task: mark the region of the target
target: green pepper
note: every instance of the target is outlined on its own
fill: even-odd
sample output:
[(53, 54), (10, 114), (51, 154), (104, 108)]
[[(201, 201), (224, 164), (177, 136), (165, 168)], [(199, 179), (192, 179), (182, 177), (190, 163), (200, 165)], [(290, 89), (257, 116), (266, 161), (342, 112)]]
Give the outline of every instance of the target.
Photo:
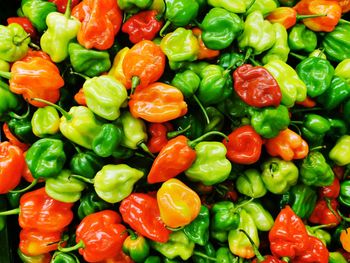
[(280, 158), (273, 157), (268, 159), (261, 164), (262, 174), (262, 179), (266, 187), (271, 193), (278, 194), (282, 194), (287, 192), (290, 188), (292, 186), (296, 184), (298, 180), (299, 173), (298, 168), (293, 162), (280, 159)]
[(332, 78), (334, 74), (334, 69), (329, 61), (318, 57), (308, 57), (300, 62), (296, 67), (296, 71), (300, 79), (306, 84), (307, 92), (308, 96), (313, 98), (318, 96), (324, 93), (328, 88), (331, 84)]
[(292, 7), (299, 1), (297, 0), (278, 0), (279, 4), (282, 6)]
[(337, 252), (330, 252), (329, 255), (329, 263), (346, 263), (348, 262), (341, 253), (336, 251)]
[(338, 139), (333, 147), (330, 151), (329, 154), (329, 158), (333, 161), (338, 165), (340, 166), (344, 166), (350, 164), (350, 135), (343, 135)]
[(130, 235), (124, 240), (123, 244), (122, 249), (125, 254), (130, 256), (131, 259), (137, 263), (143, 263), (148, 256), (150, 252), (150, 247), (146, 238), (140, 235), (135, 234), (133, 231), (130, 230), (128, 231)]
[(260, 172), (255, 169), (251, 168), (246, 170), (241, 174), (239, 175), (236, 181), (236, 187), (239, 193), (240, 193), (253, 198), (259, 198), (265, 195), (267, 191), (265, 186), (261, 178)]
[(324, 137), (329, 130), (330, 132), (331, 126), (330, 121), (320, 115), (311, 113), (305, 114), (303, 124), (301, 128), (302, 134), (304, 139), (308, 141), (309, 145), (313, 145), (317, 146), (322, 144), (323, 142)]
[(244, 201), (239, 202), (239, 204), (241, 204), (243, 209), (251, 216), (258, 230), (263, 231), (269, 231), (272, 227), (274, 224), (274, 220), (272, 216), (261, 204), (261, 203), (256, 200), (250, 201), (242, 200)]
[(346, 122), (341, 119), (336, 119), (328, 118), (328, 120), (330, 124), (331, 127), (329, 132), (327, 133), (330, 135), (334, 138), (338, 138), (348, 133), (348, 128)]
[(221, 66), (222, 68), (227, 69), (235, 70), (238, 67), (244, 64), (244, 55), (240, 53), (230, 52), (225, 52), (220, 55), (218, 59), (217, 64)]
[(186, 129), (188, 126), (191, 127), (182, 134), (191, 140), (195, 139), (199, 137), (204, 134), (205, 124), (206, 124), (199, 111), (192, 109), (191, 109), (183, 116), (174, 120), (173, 122), (175, 126), (175, 130), (180, 131)]
[(165, 29), (170, 23), (172, 24), (176, 27), (182, 27), (187, 25), (197, 16), (199, 9), (199, 5), (197, 1), (195, 0), (165, 0), (166, 8), (165, 14), (165, 18), (167, 21), (164, 27)]
[(235, 207), (234, 203), (230, 201), (220, 201), (216, 203), (212, 207), (211, 211), (212, 215), (211, 216), (211, 228), (212, 230), (217, 232), (224, 231), (228, 231), (232, 229), (236, 229), (238, 227), (240, 220), (238, 209), (240, 207)]
[(230, 161), (225, 157), (227, 150), (223, 143), (214, 141), (208, 142), (202, 142), (198, 143), (195, 147), (196, 154), (196, 158), (191, 167), (186, 170), (185, 174), (191, 181), (204, 183), (202, 184), (206, 185), (211, 185), (216, 184), (222, 182), (226, 180), (230, 174), (232, 166)]
[(311, 187), (307, 185), (303, 184), (298, 184), (291, 187), (289, 191), (284, 194), (283, 195), (280, 203), (280, 207), (283, 208), (287, 204), (289, 204), (294, 212), (295, 212), (297, 216), (301, 217), (303, 219), (309, 218), (315, 207), (317, 199), (317, 194), (315, 190)]
[(206, 206), (202, 205), (199, 213), (197, 217), (189, 224), (184, 227), (183, 230), (187, 237), (195, 243), (201, 246), (202, 246), (206, 245), (209, 239), (209, 210)]
[(105, 123), (107, 124), (103, 124), (100, 132), (94, 139), (92, 143), (92, 148), (93, 150), (98, 156), (103, 157), (108, 157), (112, 155), (115, 151), (121, 142), (122, 140), (123, 132), (122, 128), (117, 126), (117, 125), (110, 123)]
[(350, 182), (349, 180), (345, 180), (341, 182), (340, 186), (340, 190), (339, 199), (338, 199), (340, 202), (342, 204), (349, 207), (350, 205)]
[(112, 155), (115, 159), (121, 160), (128, 159), (134, 155), (135, 150), (119, 145), (113, 152)]
[[(218, 241), (219, 242), (224, 243), (228, 241), (228, 231), (219, 231), (211, 230), (210, 233), (210, 237), (213, 239)], [(239, 217), (238, 213), (237, 216), (238, 217)], [(238, 226), (238, 221), (237, 224)]]
[(149, 256), (149, 258), (148, 256), (144, 262), (145, 263), (162, 263), (161, 258), (158, 256)]
[(342, 78), (349, 84), (350, 84), (350, 77), (349, 73), (350, 69), (350, 58), (342, 61), (337, 65), (335, 69), (334, 74), (335, 75)]
[(205, 127), (204, 132), (205, 133), (206, 133), (210, 131), (219, 131), (223, 128), (224, 124), (224, 115), (216, 108), (212, 106), (209, 106), (205, 108), (205, 111), (208, 117), (209, 121)]
[(79, 259), (72, 253), (55, 252), (50, 262), (51, 263), (79, 263)]
[(9, 86), (5, 83), (1, 81), (0, 82), (0, 96), (1, 100), (0, 105), (0, 121), (4, 121), (9, 113), (13, 111), (17, 111), (21, 109), (22, 105), (21, 104), (20, 98), (9, 90)]
[(72, 42), (68, 46), (68, 52), (71, 64), (74, 70), (79, 73), (83, 74), (89, 77), (93, 77), (98, 76), (102, 73), (107, 71), (110, 69), (111, 65), (109, 54), (107, 51), (100, 51), (91, 49), (87, 49), (77, 43)]
[(281, 60), (277, 59), (271, 61), (264, 66), (269, 72), (276, 80), (280, 88), (282, 95), (282, 99), (280, 103), (288, 107), (293, 107), (295, 102), (300, 102), (305, 100), (307, 95), (307, 89), (305, 84), (299, 77), (296, 71), (292, 67)]
[(61, 171), (63, 167), (66, 160), (66, 155), (64, 151), (64, 145), (62, 141), (57, 139), (43, 138), (33, 143), (28, 150), (26, 154), (25, 159), (29, 169), (35, 179), (52, 177), (58, 175)]
[(277, 108), (273, 107), (255, 108), (249, 108), (249, 112), (251, 116), (251, 124), (255, 131), (263, 137), (266, 138), (272, 138), (278, 135), (279, 132), (285, 129), (289, 126), (290, 121), (289, 114), (287, 107), (280, 104)]
[(350, 58), (350, 26), (349, 24), (340, 22), (338, 24), (333, 31), (326, 34), (322, 42), (322, 46), (324, 47), (324, 51), (327, 56), (327, 58), (333, 61), (340, 62), (346, 59)]
[(318, 187), (331, 185), (334, 179), (334, 173), (331, 167), (327, 162), (322, 153), (317, 151), (310, 151), (306, 158), (302, 162), (300, 169), (300, 178), (303, 183), (307, 185), (318, 186)]
[(12, 23), (7, 26), (0, 25), (0, 59), (9, 62), (14, 62), (23, 58), (27, 53), (29, 48), (28, 45), (30, 42), (30, 38), (26, 32), (23, 27), (16, 23)]
[(246, 7), (247, 7), (245, 2), (240, 0), (229, 1), (227, 0), (208, 0), (208, 4), (214, 7), (219, 7), (224, 9), (230, 12), (235, 13), (245, 13), (246, 11)]
[(60, 117), (57, 111), (54, 107), (50, 106), (44, 106), (46, 107), (39, 108), (35, 111), (33, 115), (31, 120), (32, 130), (35, 136), (40, 137), (40, 138), (45, 137), (49, 135), (53, 135), (59, 132)]
[(210, 65), (211, 64), (205, 61), (195, 61), (193, 62), (186, 62), (184, 65), (184, 69), (186, 70), (190, 70), (197, 74), (199, 77), (202, 71), (206, 66)]
[(247, 9), (246, 14), (249, 14), (255, 11), (260, 11), (265, 16), (269, 13), (276, 9), (279, 5), (278, 5), (277, 1), (273, 0), (244, 0), (246, 3)]
[(153, 1), (154, 0), (117, 0), (117, 1), (119, 8), (127, 13), (136, 13), (140, 11), (148, 8), (152, 5)]
[(229, 248), (225, 247), (220, 247), (216, 252), (216, 262), (221, 263), (230, 263), (235, 262), (235, 258), (236, 259), (230, 251)]
[(21, 184), (14, 189), (14, 191), (11, 191), (6, 194), (7, 199), (9, 204), (11, 208), (15, 208), (19, 207), (20, 199), (23, 193), (22, 191), (15, 191), (17, 190), (21, 190), (22, 188)]
[(243, 33), (239, 36), (238, 40), (239, 48), (242, 49), (250, 49), (253, 54), (256, 55), (260, 54), (265, 51), (271, 48), (274, 44), (276, 40), (276, 35), (272, 25), (269, 21), (264, 19), (262, 12), (256, 10), (249, 14), (246, 18), (244, 25), (244, 29)]
[[(26, 255), (19, 249), (17, 249), (17, 254), (22, 263), (30, 263), (43, 262), (47, 261), (47, 255), (45, 254), (43, 254), (35, 256), (30, 256)], [(10, 259), (10, 257), (7, 258)], [(8, 262), (10, 262), (9, 260)]]
[(45, 191), (50, 197), (54, 199), (62, 202), (73, 203), (79, 200), (82, 192), (86, 187), (85, 183), (74, 178), (71, 178), (72, 172), (68, 170), (63, 170), (56, 176), (51, 178), (47, 178), (45, 184)]
[(232, 86), (233, 86), (232, 81), (232, 77), (229, 70), (224, 70), (221, 66), (217, 65), (209, 65), (203, 69), (200, 75), (202, 79), (199, 87), (196, 94), (200, 102), (205, 106), (214, 105), (212, 104), (217, 104), (223, 101), (231, 95), (233, 91)]
[(70, 161), (70, 165), (69, 166), (72, 173), (83, 176), (87, 178), (93, 178), (98, 171), (104, 166), (104, 159), (100, 157), (93, 152), (91, 151), (87, 151), (83, 152), (79, 150), (76, 154), (73, 155)]
[(10, 119), (7, 123), (10, 130), (19, 140), (25, 143), (34, 143), (38, 138), (34, 135), (32, 126), (31, 121), (32, 116), (29, 114), (25, 114), (26, 116), (19, 118), (15, 117)]
[(321, 228), (326, 226), (320, 225), (313, 226), (305, 225), (307, 232), (310, 236), (313, 236), (319, 239), (324, 245), (328, 247), (330, 245), (331, 241), (331, 235), (326, 231)]
[[(229, 47), (232, 43), (239, 35), (243, 29), (243, 22), (237, 14), (231, 12), (219, 7), (214, 7), (206, 14), (200, 26), (202, 33), (202, 39), (205, 46), (211, 49), (216, 50), (221, 50)], [(224, 2), (229, 2), (228, 0)]]
[(173, 259), (178, 256), (182, 259), (185, 260), (189, 259), (192, 255), (194, 250), (195, 244), (194, 242), (190, 240), (182, 230), (178, 230), (180, 231), (175, 231), (171, 233), (169, 239), (166, 243), (162, 243), (153, 241), (151, 241), (151, 247), (160, 253), (164, 256), (170, 259)]
[(288, 34), (286, 29), (282, 24), (278, 23), (274, 23), (272, 26), (274, 30), (276, 38), (276, 40), (274, 44), (271, 49), (269, 49), (263, 57), (262, 60), (263, 64), (266, 64), (272, 60), (277, 59), (279, 59), (283, 61), (283, 62), (287, 62), (290, 49), (288, 45)]
[(214, 246), (209, 242), (203, 246), (201, 246), (195, 247), (195, 249), (192, 259), (194, 263), (209, 263), (214, 262), (212, 261), (216, 259), (216, 252)]
[(35, 28), (40, 32), (42, 32), (47, 29), (46, 21), (46, 17), (47, 17), (49, 13), (58, 11), (57, 10), (56, 5), (52, 2), (41, 0), (22, 0), (21, 5), (21, 12), (22, 10), (24, 16), (28, 18)]
[(232, 95), (219, 104), (217, 105), (218, 109), (231, 119), (231, 121), (232, 121), (238, 118), (244, 118), (248, 116), (249, 116), (249, 110), (251, 107), (238, 97), (237, 93), (235, 91)]
[(197, 90), (201, 81), (199, 77), (194, 71), (190, 70), (185, 70), (185, 71), (177, 73), (174, 77), (171, 82), (171, 84), (180, 90), (186, 99), (188, 99), (192, 97)]
[(310, 30), (303, 24), (295, 24), (291, 29), (289, 33), (288, 40), (288, 42), (289, 46), (292, 51), (300, 51), (307, 52), (307, 53), (311, 52), (316, 48), (317, 44), (317, 37), (316, 33)]
[(98, 196), (95, 191), (91, 191), (82, 195), (81, 199), (80, 197), (80, 202), (77, 210), (77, 214), (80, 220), (81, 220), (88, 215), (104, 210), (109, 209), (111, 208), (111, 204), (108, 203), (103, 200), (99, 197)]

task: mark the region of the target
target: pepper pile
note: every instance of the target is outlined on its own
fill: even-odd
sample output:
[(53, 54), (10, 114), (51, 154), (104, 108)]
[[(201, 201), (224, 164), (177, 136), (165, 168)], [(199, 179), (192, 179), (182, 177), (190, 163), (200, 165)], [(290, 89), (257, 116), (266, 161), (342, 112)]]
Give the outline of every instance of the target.
[(201, 263), (218, 262), (338, 262), (350, 262), (350, 40), (349, 1), (343, 0), (230, 0), (21, 0), (16, 13), (0, 24), (0, 118), (2, 129), (0, 147), (0, 256), (14, 250), (2, 239), (11, 231), (16, 252), (1, 261), (32, 262), (166, 263), (187, 262)]

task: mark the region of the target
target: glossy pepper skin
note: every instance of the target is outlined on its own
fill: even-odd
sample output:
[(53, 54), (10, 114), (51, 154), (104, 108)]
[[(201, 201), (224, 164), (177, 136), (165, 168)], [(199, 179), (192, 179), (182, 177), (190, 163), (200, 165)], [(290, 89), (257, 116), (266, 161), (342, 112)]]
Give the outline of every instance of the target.
[(32, 128), (34, 135), (41, 138), (53, 135), (59, 132), (59, 127), (60, 119), (59, 115), (57, 111), (54, 107), (50, 106), (44, 106), (46, 107), (39, 108), (34, 112), (31, 120)]
[(221, 50), (227, 48), (236, 39), (243, 29), (243, 23), (237, 14), (228, 11), (223, 8), (219, 7), (214, 7), (206, 14), (201, 24), (202, 36), (203, 43), (210, 49), (217, 50)]
[(81, 220), (88, 215), (104, 210), (108, 209), (112, 206), (110, 204), (104, 201), (100, 198), (98, 196), (95, 191), (91, 191), (86, 193), (81, 196), (79, 205), (77, 210), (77, 214), (80, 220)]
[(61, 262), (68, 263), (73, 263), (77, 262), (78, 258), (73, 254), (71, 253), (55, 252), (53, 256), (52, 255), (52, 259), (51, 263), (63, 263)]
[(350, 205), (350, 181), (346, 180), (341, 182), (340, 187), (339, 202), (344, 205), (349, 207)]
[(253, 66), (249, 64), (245, 64), (240, 66), (235, 70), (233, 74), (234, 84), (234, 88), (239, 97), (246, 103), (251, 106), (259, 108), (269, 106), (274, 106), (276, 107), (280, 104), (282, 95), (280, 88), (277, 82), (274, 78), (264, 67), (260, 66)]
[(151, 153), (159, 153), (164, 146), (168, 143), (168, 132), (172, 131), (173, 130), (173, 126), (170, 122), (167, 122), (163, 123), (150, 123), (147, 127), (147, 132), (150, 136), (147, 142), (147, 146)]
[(236, 181), (236, 187), (238, 191), (239, 192), (247, 196), (254, 198), (259, 198), (265, 195), (267, 192), (266, 188), (261, 178), (261, 175), (259, 171), (255, 169), (251, 168), (246, 170), (241, 174), (239, 175)]
[(142, 1), (134, 0), (117, 0), (118, 6), (124, 11), (130, 13), (136, 13), (141, 9), (146, 9), (152, 5), (152, 1), (150, 0), (140, 0)]
[(13, 135), (17, 137), (20, 141), (24, 143), (31, 144), (35, 142), (38, 138), (34, 135), (33, 131), (33, 127), (31, 123), (31, 116), (29, 113), (29, 115), (25, 117), (20, 119), (14, 118), (9, 119), (7, 122), (8, 127)]
[(254, 1), (248, 0), (250, 1), (246, 1), (246, 2), (248, 9), (246, 13), (249, 14), (255, 11), (259, 11), (260, 12), (265, 16), (269, 13), (274, 10), (278, 7), (278, 3), (276, 1), (270, 0), (258, 0)]
[(122, 21), (122, 13), (116, 1), (110, 0), (104, 0), (100, 1), (94, 0), (84, 0), (74, 7), (71, 15), (75, 17), (82, 23), (77, 36), (78, 42), (83, 46), (88, 49), (94, 48), (100, 50), (105, 50), (113, 46), (115, 35), (119, 32)]
[(341, 220), (340, 216), (337, 211), (339, 204), (337, 200), (338, 199), (333, 199), (329, 200), (329, 206), (327, 203), (328, 201), (323, 199), (319, 199), (316, 203), (315, 209), (314, 209), (312, 213), (308, 219), (310, 223), (324, 225), (331, 224), (335, 225), (333, 227), (337, 226), (340, 222)]
[(219, 54), (220, 53), (218, 50), (214, 50), (207, 47), (204, 43), (202, 39), (202, 30), (198, 27), (192, 28), (192, 30), (193, 33), (196, 37), (198, 41), (199, 46), (199, 50), (197, 55), (197, 59), (200, 60), (207, 59), (211, 59), (216, 58)]
[(232, 1), (214, 0), (209, 0), (208, 3), (211, 6), (216, 7), (220, 7), (230, 12), (235, 13), (244, 13), (246, 10), (246, 3), (243, 1)]
[(144, 262), (145, 260), (148, 256), (150, 252), (150, 247), (148, 243), (147, 239), (142, 236), (137, 234), (138, 233), (131, 232), (131, 234), (124, 240), (123, 244), (122, 249), (125, 254), (130, 256), (132, 260), (133, 260), (137, 263), (138, 262)]
[(327, 33), (322, 42), (322, 44), (324, 47), (324, 51), (327, 56), (327, 58), (333, 61), (340, 62), (344, 60), (345, 59), (350, 58), (349, 56), (349, 52), (350, 48), (349, 42), (350, 34), (349, 36), (350, 25), (349, 25), (345, 23), (339, 23), (332, 32)]
[(165, 20), (166, 18), (168, 24), (170, 23), (177, 27), (181, 27), (185, 26), (191, 22), (197, 15), (199, 10), (199, 4), (197, 1), (193, 0), (185, 1), (187, 0), (174, 1), (176, 0), (165, 0), (166, 9), (165, 12)]
[(117, 125), (110, 123), (106, 123), (104, 124), (103, 124), (100, 132), (94, 139), (92, 143), (92, 148), (95, 154), (96, 153), (98, 156), (103, 157), (108, 157), (112, 155), (116, 150), (119, 146), (122, 140), (123, 132), (121, 127)]
[(239, 208), (238, 206), (231, 201), (219, 201), (214, 204), (211, 210), (211, 231), (218, 231), (216, 232), (224, 231), (228, 231), (232, 229), (236, 229), (238, 226), (240, 221)]
[(25, 143), (22, 143), (10, 130), (6, 122), (5, 124), (4, 122), (3, 127), (3, 132), (7, 139), (11, 144), (19, 147), (22, 151), (26, 151), (29, 147), (29, 145)]
[(292, 51), (296, 51), (311, 52), (316, 48), (317, 44), (317, 37), (316, 33), (310, 30), (303, 24), (295, 24), (297, 25), (293, 26), (288, 36), (288, 42), (289, 46)]
[(18, 24), (23, 27), (24, 30), (29, 34), (32, 39), (35, 39), (37, 36), (37, 32), (36, 30), (28, 18), (24, 17), (10, 17), (6, 19), (8, 25), (9, 24), (15, 23)]
[(119, 210), (122, 216), (124, 222), (128, 224), (132, 229), (141, 235), (150, 239), (151, 240), (164, 243), (168, 241), (171, 231), (166, 228), (164, 223), (161, 219), (157, 199), (151, 196), (144, 193), (133, 193), (122, 201)]
[(203, 246), (207, 244), (209, 240), (209, 225), (210, 217), (209, 210), (206, 206), (202, 205), (199, 213), (197, 217), (189, 224), (184, 227), (183, 230), (187, 237), (195, 243), (201, 246)]
[(37, 256), (30, 256), (23, 254), (19, 248), (17, 251), (18, 257), (25, 263), (50, 263), (51, 259), (51, 254), (49, 253), (42, 254)]
[(269, 211), (265, 209), (261, 203), (257, 200), (247, 201), (243, 200), (238, 203), (238, 205), (239, 205), (251, 216), (258, 230), (263, 231), (269, 231), (272, 227), (274, 224), (274, 220), (272, 216)]
[(321, 145), (323, 142), (324, 136), (330, 131), (331, 127), (331, 123), (325, 118), (320, 115), (311, 113), (305, 114), (302, 128), (301, 126), (302, 136), (308, 143), (311, 146), (316, 145), (314, 146)]
[(87, 178), (93, 178), (98, 171), (102, 168), (104, 164), (104, 160), (93, 152), (91, 151), (81, 151), (76, 153), (75, 153), (70, 160), (69, 167), (71, 171), (75, 174), (83, 176)]
[(10, 91), (9, 87), (6, 83), (2, 82), (0, 82), (0, 95), (2, 99), (1, 101), (0, 112), (0, 120), (5, 120), (9, 112), (13, 111), (20, 110), (22, 106), (19, 97)]
[(125, 56), (127, 53), (129, 49), (129, 47), (125, 47), (118, 51), (113, 60), (112, 66), (107, 74), (113, 76), (115, 79), (119, 81), (126, 87), (127, 81), (122, 67)]

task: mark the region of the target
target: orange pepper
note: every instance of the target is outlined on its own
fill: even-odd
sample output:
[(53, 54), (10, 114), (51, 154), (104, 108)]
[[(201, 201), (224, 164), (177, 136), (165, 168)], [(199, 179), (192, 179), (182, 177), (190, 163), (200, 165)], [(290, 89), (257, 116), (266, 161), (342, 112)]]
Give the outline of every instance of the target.
[(293, 159), (301, 159), (307, 156), (309, 149), (307, 142), (301, 138), (301, 136), (291, 130), (287, 128), (279, 133), (276, 137), (266, 140), (265, 145), (267, 152), (272, 156), (280, 156), (284, 160), (289, 161)]
[(304, 107), (308, 108), (312, 108), (312, 107), (316, 106), (316, 102), (309, 97), (305, 97), (307, 98), (305, 100), (300, 102), (296, 102), (296, 104), (297, 104)]
[(347, 251), (348, 252), (350, 252), (350, 227), (348, 227), (348, 228), (341, 231), (340, 237), (340, 241), (343, 247), (343, 249)]
[(345, 13), (350, 11), (350, 0), (338, 0), (338, 2), (339, 4), (342, 9), (342, 13)]
[(130, 111), (133, 116), (137, 118), (141, 118), (149, 122), (160, 123), (172, 120), (182, 116), (187, 113), (187, 105), (185, 101), (184, 102), (184, 97), (180, 90), (170, 85), (165, 84), (163, 83), (157, 82), (152, 84), (145, 88), (137, 88), (134, 94), (131, 95), (131, 99), (129, 101), (129, 105)]
[(20, 148), (22, 151), (26, 151), (29, 147), (29, 145), (22, 142), (14, 135), (13, 134), (10, 130), (7, 123), (4, 123), (3, 126), (3, 130), (4, 134), (8, 140), (11, 144), (16, 146)]
[(40, 57), (49, 61), (51, 61), (51, 59), (49, 55), (43, 51), (41, 50), (35, 50), (29, 49), (25, 57), (20, 60), (23, 61), (29, 61), (33, 58), (36, 57)]
[(87, 105), (86, 102), (85, 94), (84, 93), (83, 88), (82, 88), (75, 94), (74, 99), (79, 105), (85, 106)]
[(176, 178), (172, 178), (163, 183), (157, 193), (157, 198), (158, 204), (160, 211), (160, 216), (163, 222), (168, 226), (172, 228), (182, 227), (188, 224), (194, 220), (198, 215), (200, 211), (201, 205), (201, 201), (197, 193)]
[(197, 28), (193, 28), (192, 31), (193, 33), (196, 37), (198, 41), (199, 47), (199, 51), (197, 55), (197, 59), (199, 60), (204, 59), (212, 59), (218, 56), (219, 56), (220, 52), (218, 50), (214, 50), (207, 48), (202, 40), (202, 36), (201, 38), (202, 33), (201, 29)]

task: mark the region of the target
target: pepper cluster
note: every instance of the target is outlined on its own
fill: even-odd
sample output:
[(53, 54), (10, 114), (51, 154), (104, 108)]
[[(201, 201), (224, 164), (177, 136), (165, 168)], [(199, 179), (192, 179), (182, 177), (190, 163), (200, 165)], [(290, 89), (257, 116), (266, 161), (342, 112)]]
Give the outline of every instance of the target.
[[(11, 258), (26, 263), (37, 262), (162, 263), (191, 262), (198, 263), (221, 262), (334, 262), (341, 263), (350, 261), (350, 129), (350, 2), (346, 0), (112, 0), (21, 0), (17, 11), (0, 24), (0, 118), (2, 129), (0, 148), (0, 261), (11, 262)], [(9, 243), (18, 251), (10, 255)], [(15, 217), (17, 223), (6, 220), (6, 216)], [(17, 233), (8, 239), (8, 230)]]

